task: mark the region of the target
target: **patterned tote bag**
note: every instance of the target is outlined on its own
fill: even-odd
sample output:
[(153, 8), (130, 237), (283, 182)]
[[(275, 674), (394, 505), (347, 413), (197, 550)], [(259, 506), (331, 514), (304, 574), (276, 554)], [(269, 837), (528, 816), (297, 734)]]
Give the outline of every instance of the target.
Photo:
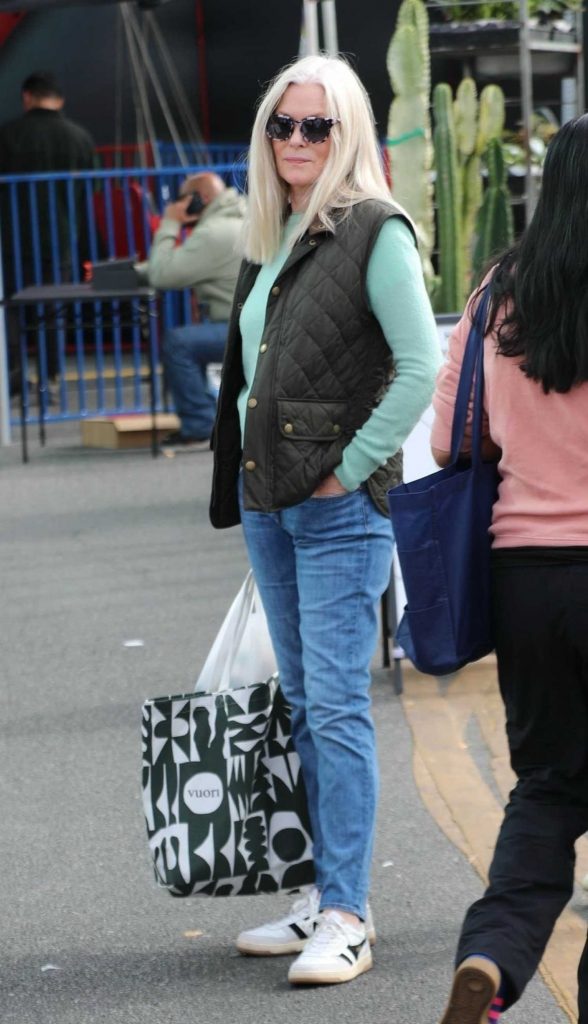
[[(267, 625), (251, 573), (230, 608), (196, 686), (204, 682), (212, 689), (146, 700), (143, 706), (143, 803), (149, 843), (157, 882), (175, 895), (242, 895), (296, 888), (313, 881), (312, 839), (300, 763), (291, 738), (289, 708), (282, 695), (276, 674), (257, 682), (256, 661), (267, 668)], [(250, 685), (239, 685), (247, 663), (251, 677)]]

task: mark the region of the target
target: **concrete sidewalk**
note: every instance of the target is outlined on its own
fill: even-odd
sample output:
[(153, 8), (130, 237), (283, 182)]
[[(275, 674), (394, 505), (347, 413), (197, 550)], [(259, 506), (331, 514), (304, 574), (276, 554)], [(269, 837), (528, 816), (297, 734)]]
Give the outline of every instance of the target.
[[(413, 778), (411, 733), (388, 673), (375, 668), (374, 705), (382, 772), (382, 791), (371, 898), (378, 931), (375, 969), (351, 984), (298, 992), (286, 984), (288, 959), (246, 959), (235, 953), (232, 940), (239, 929), (284, 911), (288, 897), (174, 900), (154, 886), (147, 850), (140, 798), (140, 707), (144, 698), (189, 688), (247, 568), (240, 530), (213, 532), (207, 518), (211, 456), (207, 453), (152, 460), (148, 454), (81, 451), (70, 428), (22, 467), (17, 446), (0, 452), (0, 515), (2, 688), (1, 848), (4, 879), (0, 897), (0, 930), (4, 951), (0, 985), (0, 1018), (4, 1024), (183, 1024), (187, 1021), (230, 1024), (357, 1022), (364, 1024), (437, 1024), (446, 998), (456, 937), (465, 906), (483, 890), (479, 877), (426, 811)], [(533, 982), (520, 1005), (503, 1019), (514, 1024), (564, 1024), (568, 1020), (540, 979)], [(143, 646), (125, 647), (127, 640), (143, 640)]]

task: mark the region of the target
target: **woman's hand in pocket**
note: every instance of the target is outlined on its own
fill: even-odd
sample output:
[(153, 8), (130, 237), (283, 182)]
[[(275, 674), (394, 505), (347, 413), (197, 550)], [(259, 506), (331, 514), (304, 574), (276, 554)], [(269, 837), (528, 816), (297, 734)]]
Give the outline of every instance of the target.
[(325, 498), (342, 496), (349, 493), (341, 484), (335, 474), (333, 472), (323, 480), (312, 494), (312, 498)]

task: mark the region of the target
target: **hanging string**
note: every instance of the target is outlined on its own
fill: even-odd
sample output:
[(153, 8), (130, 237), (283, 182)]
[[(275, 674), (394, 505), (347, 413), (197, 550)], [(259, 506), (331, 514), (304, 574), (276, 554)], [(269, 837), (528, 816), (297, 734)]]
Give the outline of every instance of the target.
[(151, 113), (146, 85), (142, 69), (140, 56), (133, 31), (134, 23), (130, 3), (121, 3), (120, 10), (125, 32), (131, 70), (131, 80), (137, 117), (137, 126), (138, 136), (143, 128), (139, 126), (144, 125), (151, 147), (154, 166), (160, 168), (161, 162), (155, 129)]
[(123, 27), (122, 16), (118, 10), (115, 15), (115, 120), (115, 133), (114, 140), (115, 150), (113, 163), (116, 168), (122, 166), (122, 99), (124, 91), (123, 88), (123, 64), (122, 60), (123, 42)]
[(177, 109), (184, 124), (188, 139), (203, 147), (204, 151), (202, 155), (205, 162), (211, 162), (210, 155), (206, 150), (203, 136), (197, 121), (193, 114), (182, 85), (173, 63), (169, 49), (153, 12), (147, 12), (146, 20), (158, 48), (160, 57), (168, 78), (175, 100)]
[(137, 19), (136, 13), (131, 9), (127, 13), (129, 31), (132, 36), (134, 32), (134, 39), (137, 52), (149, 77), (151, 85), (159, 102), (168, 130), (175, 145), (179, 163), (185, 167), (189, 164), (187, 157), (168, 104), (167, 99), (147, 46), (145, 36)]

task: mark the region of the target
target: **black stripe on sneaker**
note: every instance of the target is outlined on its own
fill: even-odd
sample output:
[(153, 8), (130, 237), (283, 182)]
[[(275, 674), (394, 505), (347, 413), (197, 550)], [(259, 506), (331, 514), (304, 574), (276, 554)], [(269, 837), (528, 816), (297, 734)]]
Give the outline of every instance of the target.
[(351, 963), (358, 960), (362, 949), (365, 943), (365, 939), (357, 945), (349, 945), (344, 952), (340, 954), (340, 955)]
[(301, 939), (308, 939), (308, 934), (304, 930), (294, 923), (291, 923), (289, 926), (296, 936)]

